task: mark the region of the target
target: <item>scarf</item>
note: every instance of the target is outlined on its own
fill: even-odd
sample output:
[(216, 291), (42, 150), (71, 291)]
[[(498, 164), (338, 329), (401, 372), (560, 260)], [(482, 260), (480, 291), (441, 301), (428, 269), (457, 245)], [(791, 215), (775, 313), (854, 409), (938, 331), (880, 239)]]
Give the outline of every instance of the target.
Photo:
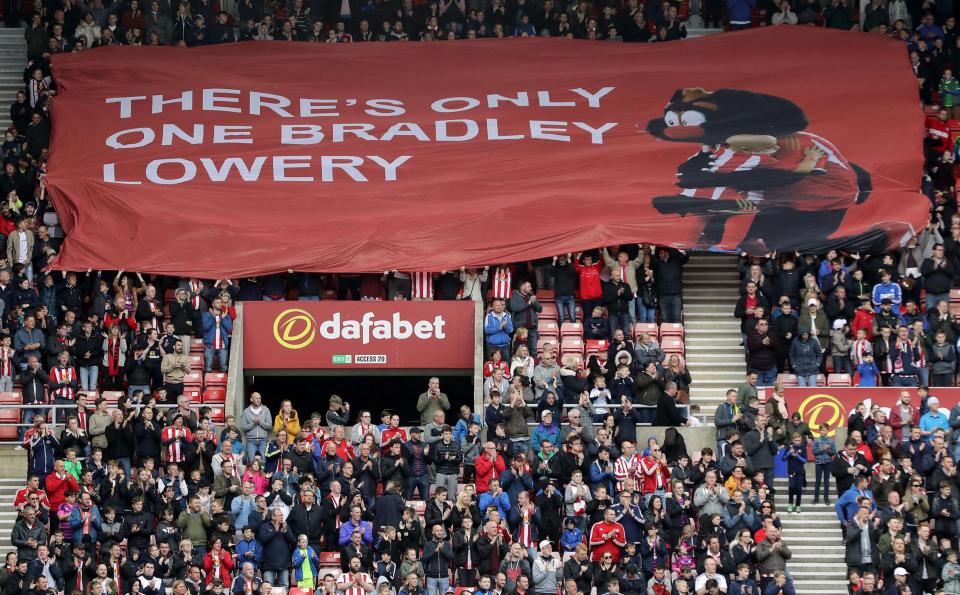
[(119, 367), (120, 347), (120, 340), (112, 337), (108, 339), (108, 376), (118, 376), (122, 373)]

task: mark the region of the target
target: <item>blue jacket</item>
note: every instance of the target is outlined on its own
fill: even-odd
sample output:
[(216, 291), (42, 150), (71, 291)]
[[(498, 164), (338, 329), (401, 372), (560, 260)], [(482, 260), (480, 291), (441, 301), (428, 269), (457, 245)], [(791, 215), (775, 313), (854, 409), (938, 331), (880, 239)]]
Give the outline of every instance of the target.
[(511, 315), (505, 311), (503, 316), (507, 323), (504, 329), (500, 328), (501, 321), (497, 319), (493, 312), (487, 313), (484, 319), (484, 333), (486, 341), (489, 345), (502, 346), (510, 345), (510, 335), (513, 331), (513, 323)]
[(749, 595), (760, 595), (759, 587), (754, 580), (748, 578), (743, 580), (735, 579), (731, 582), (729, 592), (737, 594), (742, 593)]
[(577, 545), (583, 542), (583, 531), (580, 529), (575, 527), (572, 529), (565, 529), (560, 539), (561, 551), (565, 552), (570, 551), (574, 551)]
[[(49, 570), (50, 574), (54, 580), (54, 586), (56, 591), (63, 591), (65, 586), (61, 567), (59, 561), (52, 558), (48, 558)], [(44, 564), (37, 558), (28, 563), (27, 571), (28, 583), (34, 580), (43, 574), (43, 570)]]
[(790, 346), (789, 355), (790, 363), (797, 375), (807, 376), (817, 374), (822, 360), (823, 351), (818, 340), (811, 335), (806, 341), (799, 337), (794, 340)]
[(859, 376), (858, 387), (877, 387), (877, 378), (879, 375), (879, 371), (875, 363), (871, 362), (872, 363), (863, 362), (857, 366), (857, 373)]
[(593, 462), (590, 467), (590, 481), (593, 488), (595, 488), (599, 484), (603, 484), (607, 489), (609, 494), (615, 493), (615, 475), (610, 471), (603, 470), (600, 465), (598, 459)]
[(491, 504), (495, 505), (498, 509), (501, 519), (507, 519), (511, 506), (509, 496), (504, 490), (499, 496), (495, 497), (489, 492), (485, 492), (480, 495), (478, 501), (478, 509), (485, 520), (487, 516), (486, 511)]
[[(202, 315), (203, 327), (203, 340), (205, 347), (212, 347), (215, 335), (216, 321), (215, 317), (207, 311)], [(233, 322), (229, 315), (222, 315), (220, 318), (220, 332), (225, 349), (229, 347), (230, 338), (229, 334), (232, 330)]]
[(778, 587), (775, 582), (771, 581), (763, 591), (763, 595), (796, 595), (796, 592), (792, 583), (788, 580), (782, 588)]
[[(72, 539), (73, 543), (81, 543), (83, 536), (83, 521), (81, 515), (81, 509), (78, 505), (72, 512), (69, 518), (69, 522), (73, 531), (73, 535)], [(95, 505), (91, 507), (90, 534), (91, 543), (96, 543), (99, 530), (101, 526), (101, 517), (98, 509)]]
[(839, 520), (845, 525), (856, 513), (860, 509), (856, 499), (865, 496), (869, 497), (871, 501), (873, 510), (876, 510), (876, 504), (871, 490), (867, 489), (860, 493), (854, 484), (835, 502), (835, 510)]
[(887, 284), (879, 283), (874, 286), (872, 293), (872, 301), (875, 307), (879, 307), (883, 299), (887, 298), (891, 299), (893, 305), (896, 306), (901, 303), (901, 290), (899, 284), (891, 282)]
[(310, 567), (313, 574), (315, 584), (319, 583), (318, 570), (317, 570), (320, 561), (318, 556), (311, 546), (307, 546), (305, 550), (302, 550), (298, 547), (294, 550), (292, 559), (295, 581), (303, 580), (302, 563), (308, 558)]
[(541, 423), (535, 427), (531, 435), (530, 441), (530, 445), (534, 452), (539, 454), (541, 450), (541, 445), (544, 440), (549, 440), (555, 447), (560, 445), (560, 431), (555, 425), (545, 426)]
[(751, 23), (752, 17), (752, 11), (756, 4), (756, 0), (726, 0), (725, 3), (727, 11), (728, 21), (734, 24), (747, 24)]
[[(241, 540), (236, 546), (236, 554), (238, 558), (237, 563), (241, 565), (246, 562), (252, 562), (255, 568), (259, 570), (263, 555), (263, 549), (260, 543), (254, 538), (249, 540)], [(252, 557), (246, 557), (247, 552), (250, 552)]]
[(240, 529), (247, 525), (250, 513), (256, 509), (255, 500), (246, 500), (239, 496), (232, 500), (230, 514), (233, 520), (234, 526)]
[[(469, 422), (460, 416), (453, 430), (452, 437), (454, 441), (462, 444), (462, 439), (468, 435), (469, 431)], [(475, 422), (482, 428), (484, 423), (478, 414), (471, 414), (471, 421)]]
[(59, 447), (59, 442), (54, 436), (50, 435), (39, 437), (35, 435), (30, 438), (29, 445), (31, 452), (28, 470), (28, 474), (46, 475), (53, 472), (56, 452)]
[(284, 532), (276, 530), (271, 522), (264, 522), (256, 532), (256, 539), (262, 547), (262, 570), (287, 570), (290, 565), (291, 550), (296, 544), (296, 538), (289, 528)]
[[(794, 448), (793, 444), (788, 444), (783, 450), (783, 454), (781, 455), (781, 459), (787, 462), (788, 473), (791, 475), (800, 474), (805, 474), (804, 467), (807, 461), (806, 456), (806, 451), (805, 447), (801, 446)], [(790, 455), (795, 449), (798, 454), (796, 457)]]
[(836, 455), (836, 449), (835, 442), (833, 439), (826, 436), (820, 436), (813, 441), (812, 448), (815, 458), (815, 464), (828, 464), (833, 460), (833, 456)]

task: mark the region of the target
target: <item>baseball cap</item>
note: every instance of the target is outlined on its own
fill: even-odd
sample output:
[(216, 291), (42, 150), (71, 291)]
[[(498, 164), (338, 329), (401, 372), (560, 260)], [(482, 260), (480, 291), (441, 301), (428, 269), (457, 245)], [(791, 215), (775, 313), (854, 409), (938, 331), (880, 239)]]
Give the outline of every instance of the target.
[(807, 305), (818, 305), (818, 300), (814, 298), (810, 298), (807, 302)]
[(898, 567), (894, 570), (893, 574), (896, 576), (906, 576), (910, 573), (904, 568), (902, 567)]
[(539, 548), (542, 549), (548, 546), (552, 545), (549, 539), (543, 539), (539, 544)]
[(412, 427), (410, 431), (411, 434), (416, 433), (421, 433), (423, 432), (422, 428), (415, 426), (416, 427)]
[(516, 461), (525, 461), (525, 457), (522, 453), (518, 453), (513, 456), (513, 460)]

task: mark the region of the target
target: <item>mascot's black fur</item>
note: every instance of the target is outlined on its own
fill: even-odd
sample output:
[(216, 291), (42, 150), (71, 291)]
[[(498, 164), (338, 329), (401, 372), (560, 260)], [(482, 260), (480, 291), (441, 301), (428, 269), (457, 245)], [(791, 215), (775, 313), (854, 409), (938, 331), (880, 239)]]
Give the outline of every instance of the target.
[[(742, 171), (711, 172), (715, 148), (725, 146), (730, 136), (755, 135), (784, 139), (806, 129), (809, 121), (802, 109), (789, 99), (739, 89), (718, 89), (712, 92), (697, 88), (676, 89), (665, 109), (663, 117), (650, 120), (645, 128), (651, 135), (661, 140), (701, 145), (703, 149), (678, 166), (678, 186), (685, 189), (705, 189), (723, 187), (742, 193), (777, 189), (782, 193), (789, 193), (788, 186), (820, 172), (802, 173), (762, 166)], [(756, 213), (754, 220), (738, 248), (753, 253), (784, 249), (818, 252), (831, 248), (870, 251), (886, 249), (887, 237), (883, 230), (872, 230), (859, 236), (831, 238), (840, 226), (847, 209), (798, 209), (788, 204), (756, 205), (745, 199), (712, 199), (679, 194), (653, 198), (653, 205), (661, 214), (696, 215), (704, 218), (704, 225), (697, 247), (708, 248), (721, 242), (727, 219), (738, 214)], [(872, 189), (869, 173), (851, 163), (858, 189), (849, 199), (849, 205), (861, 203), (868, 198)]]

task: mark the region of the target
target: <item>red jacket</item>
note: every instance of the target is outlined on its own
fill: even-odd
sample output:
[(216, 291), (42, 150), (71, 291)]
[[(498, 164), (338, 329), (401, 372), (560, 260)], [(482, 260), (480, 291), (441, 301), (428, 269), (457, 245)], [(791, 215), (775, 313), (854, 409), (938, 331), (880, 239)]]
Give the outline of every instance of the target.
[(56, 511), (60, 505), (65, 501), (65, 495), (67, 491), (79, 492), (79, 485), (75, 478), (69, 473), (64, 473), (64, 477), (58, 477), (57, 473), (52, 473), (46, 477), (45, 486), (47, 495), (50, 505), (50, 510)]
[(919, 426), (919, 410), (911, 405), (910, 408), (910, 420), (905, 420), (901, 419), (899, 403), (896, 403), (891, 409), (888, 422), (894, 431), (894, 434), (899, 441), (903, 442), (903, 427), (905, 423), (911, 427), (915, 427)]
[(209, 551), (205, 556), (204, 561), (204, 567), (206, 574), (205, 581), (206, 585), (212, 583), (215, 578), (219, 578), (225, 584), (229, 584), (231, 581), (230, 571), (234, 568), (234, 561), (229, 551), (225, 549), (221, 549), (218, 556), (220, 564), (219, 577), (214, 570), (214, 555), (213, 551)]
[(475, 484), (477, 493), (484, 493), (489, 491), (489, 481), (494, 478), (499, 478), (500, 474), (506, 469), (505, 461), (498, 453), (495, 461), (490, 461), (489, 457), (485, 454), (476, 458), (474, 463), (476, 476)]
[[(612, 523), (608, 523), (602, 521), (593, 525), (590, 531), (589, 539), (589, 543), (591, 551), (591, 561), (598, 562), (601, 560), (603, 554), (608, 553), (612, 555), (614, 564), (619, 563), (621, 555), (621, 548), (626, 545), (625, 531), (622, 525), (616, 522)], [(603, 536), (613, 530), (614, 534), (609, 540)]]
[(670, 471), (660, 460), (650, 456), (642, 458), (637, 469), (637, 478), (642, 480), (642, 494), (647, 494), (652, 493), (658, 490), (669, 491), (669, 483)]
[(875, 315), (875, 313), (862, 308), (858, 308), (855, 313), (851, 328), (854, 337), (856, 337), (857, 332), (860, 328), (864, 328), (867, 334), (866, 338), (869, 340), (873, 340), (873, 331), (872, 326)]
[[(601, 286), (600, 273), (603, 267), (602, 263), (595, 263), (589, 266), (583, 265), (578, 260), (573, 263), (575, 270), (579, 275), (580, 298), (584, 300), (594, 300), (602, 298), (602, 290)], [(590, 315), (590, 313), (584, 312), (585, 317)]]
[(501, 369), (505, 378), (509, 377), (509, 366), (506, 361), (502, 360), (495, 364), (492, 360), (490, 360), (484, 363), (483, 374), (485, 378), (490, 377), (495, 369)]

